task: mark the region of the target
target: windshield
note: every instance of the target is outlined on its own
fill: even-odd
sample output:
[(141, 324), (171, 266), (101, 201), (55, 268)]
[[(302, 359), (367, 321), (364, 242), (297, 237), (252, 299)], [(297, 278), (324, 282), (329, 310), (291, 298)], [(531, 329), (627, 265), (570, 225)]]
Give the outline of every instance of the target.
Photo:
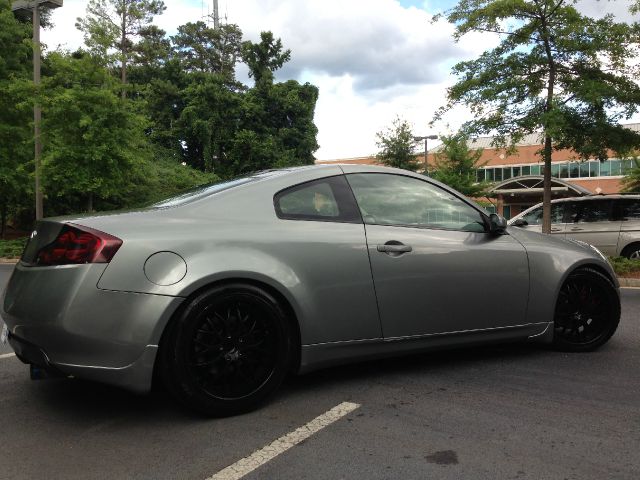
[(250, 174), (246, 176), (220, 181), (198, 186), (190, 189), (180, 194), (152, 204), (149, 208), (162, 208), (178, 206), (185, 204), (204, 198), (213, 194), (262, 179), (276, 174), (280, 170), (268, 170)]

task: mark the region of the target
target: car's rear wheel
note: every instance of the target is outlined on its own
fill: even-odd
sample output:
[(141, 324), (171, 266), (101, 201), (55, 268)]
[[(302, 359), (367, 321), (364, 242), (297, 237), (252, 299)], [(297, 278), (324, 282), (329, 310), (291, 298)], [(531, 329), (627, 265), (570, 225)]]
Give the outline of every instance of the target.
[(584, 267), (572, 273), (564, 283), (560, 291), (556, 306), (554, 322), (554, 346), (558, 349), (566, 351), (587, 351), (594, 350), (608, 341), (617, 328), (620, 316), (620, 303), (618, 294), (610, 279), (598, 271)]
[(232, 284), (211, 288), (191, 301), (170, 326), (164, 336), (161, 348), (161, 373), (168, 388), (179, 400), (191, 408), (211, 416), (227, 416), (246, 412), (255, 408), (280, 386), (288, 370), (292, 347), (288, 321), (282, 308), (272, 296), (257, 287), (243, 284)]
[(627, 258), (630, 259), (640, 260), (640, 243), (634, 243), (627, 246), (622, 250), (621, 255), (622, 256)]

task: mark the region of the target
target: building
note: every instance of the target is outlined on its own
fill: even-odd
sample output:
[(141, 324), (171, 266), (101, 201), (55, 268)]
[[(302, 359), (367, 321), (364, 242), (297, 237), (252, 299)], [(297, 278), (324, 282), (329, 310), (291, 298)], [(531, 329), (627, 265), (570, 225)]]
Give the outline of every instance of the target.
[[(541, 134), (532, 134), (524, 137), (517, 145), (514, 153), (509, 154), (503, 149), (497, 149), (491, 146), (493, 137), (480, 137), (472, 140), (469, 145), (469, 149), (482, 149), (482, 154), (478, 163), (483, 166), (477, 170), (477, 180), (492, 183), (487, 199), (482, 199), (490, 211), (496, 211), (508, 219), (526, 209), (542, 201), (543, 164), (541, 154), (543, 140)], [(574, 151), (566, 150), (553, 151), (552, 160), (552, 197), (557, 198), (599, 194), (619, 193), (622, 188), (622, 178), (632, 167), (633, 161), (629, 159), (610, 158), (603, 162), (596, 160), (580, 161)], [(374, 164), (378, 163), (374, 156), (325, 161), (320, 161), (316, 163), (329, 163), (334, 162), (356, 164)], [(438, 146), (429, 150), (428, 163), (431, 167), (434, 163), (434, 155), (442, 148)], [(640, 123), (626, 125), (628, 129), (640, 132)], [(419, 154), (419, 158), (425, 158)]]

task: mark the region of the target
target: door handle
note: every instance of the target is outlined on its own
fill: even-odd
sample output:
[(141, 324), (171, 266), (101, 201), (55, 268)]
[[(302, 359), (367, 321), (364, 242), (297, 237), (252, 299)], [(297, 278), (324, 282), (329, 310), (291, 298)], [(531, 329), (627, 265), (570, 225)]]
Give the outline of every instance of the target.
[(407, 253), (412, 251), (412, 247), (410, 245), (406, 245), (396, 241), (390, 241), (382, 245), (377, 245), (377, 251), (379, 252), (391, 254), (398, 254)]
[(573, 227), (572, 226), (571, 231), (582, 231), (585, 229), (578, 227)]

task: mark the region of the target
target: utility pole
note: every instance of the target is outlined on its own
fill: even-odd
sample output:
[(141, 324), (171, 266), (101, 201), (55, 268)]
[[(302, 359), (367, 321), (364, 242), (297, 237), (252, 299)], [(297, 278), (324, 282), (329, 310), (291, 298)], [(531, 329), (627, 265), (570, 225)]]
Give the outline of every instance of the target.
[(218, 0), (213, 0), (213, 11), (214, 29), (218, 29), (219, 27), (219, 15)]
[[(32, 11), (33, 25), (33, 81), (37, 91), (41, 81), (41, 55), (40, 32), (40, 7), (55, 8), (62, 6), (64, 0), (38, 0), (32, 1), (26, 0), (12, 1), (12, 11)], [(40, 184), (40, 175), (42, 146), (41, 141), (41, 118), (42, 114), (39, 102), (35, 100), (34, 105), (34, 163), (35, 185), (35, 201), (36, 221), (43, 219), (43, 197)]]

